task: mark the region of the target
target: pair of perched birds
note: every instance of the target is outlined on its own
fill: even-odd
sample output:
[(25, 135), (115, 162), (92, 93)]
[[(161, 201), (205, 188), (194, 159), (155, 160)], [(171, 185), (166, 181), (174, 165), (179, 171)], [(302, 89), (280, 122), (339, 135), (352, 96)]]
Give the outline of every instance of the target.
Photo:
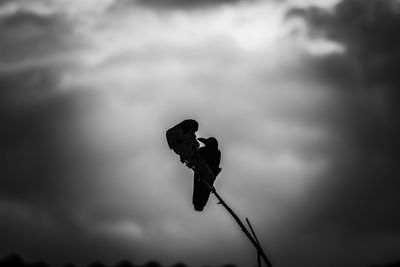
[[(182, 163), (193, 164), (194, 159), (198, 156), (207, 164), (207, 166), (211, 171), (213, 175), (211, 179), (207, 180), (208, 186), (204, 181), (205, 177), (200, 177), (200, 173), (195, 171), (194, 176), (193, 196), (192, 200), (195, 211), (202, 211), (207, 203), (210, 193), (211, 192), (209, 186), (212, 186), (217, 176), (222, 169), (219, 167), (221, 159), (221, 155), (216, 138), (212, 137), (206, 138), (196, 138), (195, 132), (198, 130), (198, 124), (196, 120), (188, 119), (181, 122), (167, 131), (166, 135), (169, 148), (179, 155)], [(200, 147), (199, 141), (205, 145)]]

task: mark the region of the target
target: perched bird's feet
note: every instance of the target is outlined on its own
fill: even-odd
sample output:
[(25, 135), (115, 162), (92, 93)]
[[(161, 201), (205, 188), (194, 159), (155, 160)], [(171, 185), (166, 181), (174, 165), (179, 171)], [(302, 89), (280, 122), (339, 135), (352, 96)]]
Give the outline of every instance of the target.
[(181, 163), (186, 165), (188, 168), (192, 168), (193, 167), (189, 162), (189, 161), (185, 159), (181, 156), (180, 159)]
[(186, 166), (190, 169), (193, 169), (194, 171), (194, 167), (191, 163), (190, 165), (190, 162), (187, 161), (185, 162)]

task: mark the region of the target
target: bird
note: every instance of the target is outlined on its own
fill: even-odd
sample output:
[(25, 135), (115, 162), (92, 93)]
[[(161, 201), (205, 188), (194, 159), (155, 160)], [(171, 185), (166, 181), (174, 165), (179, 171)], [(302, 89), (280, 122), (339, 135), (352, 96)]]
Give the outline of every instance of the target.
[[(207, 182), (212, 186), (217, 176), (221, 170), (220, 165), (221, 157), (221, 153), (218, 147), (218, 143), (217, 139), (213, 137), (206, 138), (198, 138), (197, 140), (203, 143), (205, 146), (198, 148), (198, 153), (208, 166), (214, 175), (214, 180)], [(193, 196), (192, 200), (194, 207), (195, 211), (203, 211), (204, 208), (207, 202), (211, 191), (207, 185), (202, 181), (198, 173), (195, 172), (194, 177)]]
[(198, 121), (191, 119), (186, 119), (173, 127), (167, 130), (166, 135), (167, 141), (169, 148), (173, 150), (177, 154), (181, 157), (181, 162), (183, 162), (189, 158), (193, 157), (195, 152), (196, 152), (200, 145), (197, 141), (195, 133), (198, 129)]

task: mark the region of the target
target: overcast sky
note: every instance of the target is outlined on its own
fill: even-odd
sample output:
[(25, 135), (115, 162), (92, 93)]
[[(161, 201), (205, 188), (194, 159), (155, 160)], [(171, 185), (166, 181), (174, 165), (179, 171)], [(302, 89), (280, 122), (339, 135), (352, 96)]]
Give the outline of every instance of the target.
[(279, 267), (307, 266), (311, 267), (364, 266), (399, 259), (400, 235), (399, 127), (400, 75), (400, 5), (398, 0), (288, 0), (284, 1), (258, 0), (1, 0), (0, 6), (0, 254), (16, 251), (29, 260), (44, 260), (54, 264), (71, 263), (84, 264), (97, 260), (110, 264), (124, 258), (136, 263), (156, 260), (167, 266), (180, 261), (195, 267), (231, 263), (244, 267), (256, 265), (256, 255), (248, 240), (212, 195), (204, 212), (195, 212), (191, 204), (192, 174), (167, 147), (165, 130), (186, 118), (196, 119), (200, 125), (198, 136), (213, 136), (219, 139), (223, 169), (216, 182), (217, 190), (241, 217), (249, 217), (272, 262)]

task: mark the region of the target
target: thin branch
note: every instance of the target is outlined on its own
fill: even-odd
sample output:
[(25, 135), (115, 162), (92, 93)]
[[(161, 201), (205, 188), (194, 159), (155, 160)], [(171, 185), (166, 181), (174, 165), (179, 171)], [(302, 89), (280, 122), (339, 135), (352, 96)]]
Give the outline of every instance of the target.
[[(261, 245), (254, 230), (253, 229), (251, 224), (250, 223), (249, 219), (247, 217), (245, 218), (248, 225), (254, 238), (259, 246), (261, 247)], [(260, 254), (257, 250), (257, 257), (258, 267), (261, 267), (261, 261)]]
[(272, 265), (261, 246), (252, 236), (244, 225), (240, 219), (234, 212), (226, 203), (217, 192), (215, 188), (210, 184), (215, 180), (215, 176), (208, 166), (200, 156), (196, 152), (195, 156), (188, 160), (186, 164), (189, 168), (194, 170), (198, 174), (200, 178), (207, 186), (214, 195), (215, 195), (219, 202), (220, 205), (221, 203), (224, 207), (235, 220), (241, 229), (256, 249), (268, 267), (272, 267)]
[(251, 235), (239, 218), (233, 211), (225, 202), (216, 191), (215, 188), (211, 192), (215, 195), (220, 202), (231, 215), (235, 220), (237, 222), (241, 229), (251, 242), (257, 250), (257, 251), (263, 259), (266, 264), (268, 267), (272, 267), (272, 265), (270, 261), (267, 257), (260, 244), (257, 243), (257, 242)]

